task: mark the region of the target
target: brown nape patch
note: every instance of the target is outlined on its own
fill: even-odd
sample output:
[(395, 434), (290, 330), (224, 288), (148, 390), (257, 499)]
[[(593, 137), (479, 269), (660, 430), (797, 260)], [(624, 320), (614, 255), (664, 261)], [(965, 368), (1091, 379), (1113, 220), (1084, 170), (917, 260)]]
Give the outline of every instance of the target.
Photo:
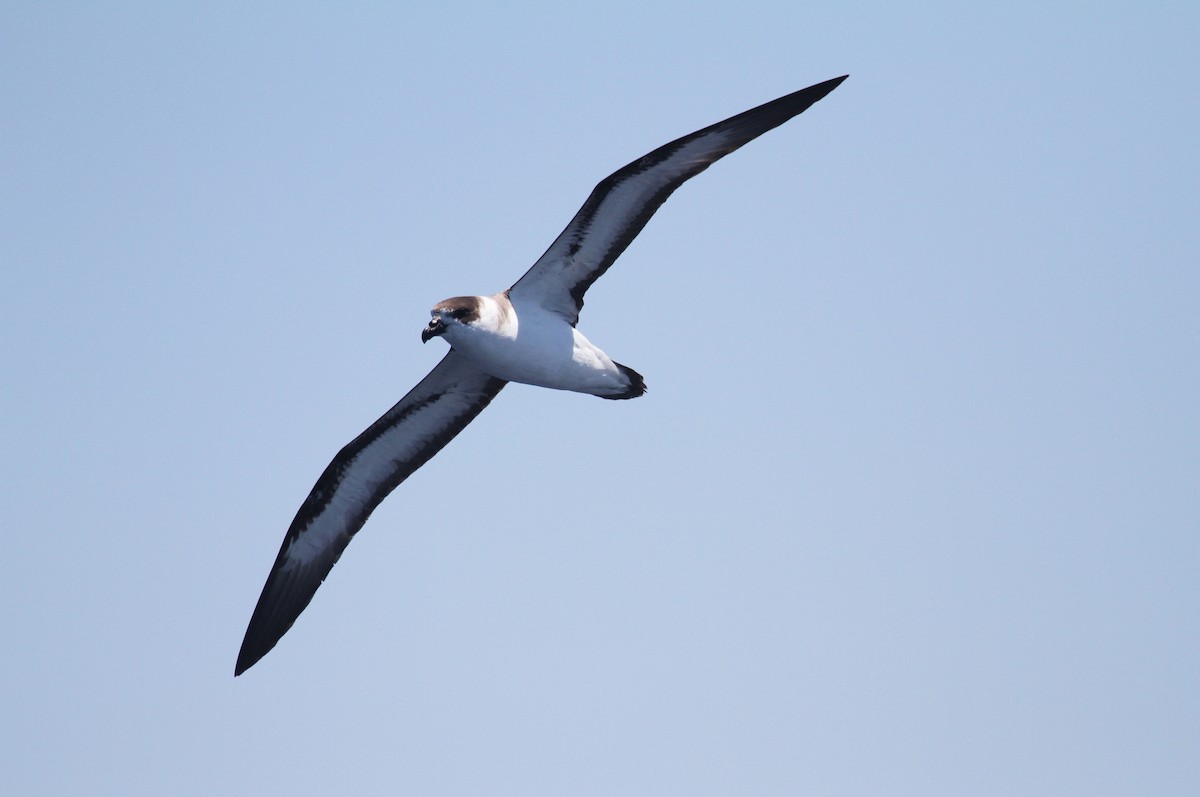
[(482, 302), (479, 296), (461, 296), (444, 300), (433, 307), (434, 312), (443, 312), (462, 323), (471, 323), (479, 318)]
[(623, 375), (629, 380), (629, 386), (627, 390), (621, 394), (607, 395), (600, 396), (603, 398), (616, 400), (630, 399), (642, 396), (647, 390), (644, 380), (641, 374), (622, 364), (614, 362)]

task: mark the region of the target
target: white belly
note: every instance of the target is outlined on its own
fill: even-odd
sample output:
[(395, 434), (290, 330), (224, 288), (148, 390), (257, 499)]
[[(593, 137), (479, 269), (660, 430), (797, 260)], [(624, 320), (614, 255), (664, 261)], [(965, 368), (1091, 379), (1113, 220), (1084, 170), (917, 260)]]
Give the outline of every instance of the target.
[(602, 395), (622, 392), (628, 388), (628, 380), (608, 356), (562, 318), (551, 313), (533, 311), (524, 313), (518, 320), (515, 314), (500, 332), (461, 328), (446, 335), (452, 346), (488, 374), (506, 380), (556, 389)]

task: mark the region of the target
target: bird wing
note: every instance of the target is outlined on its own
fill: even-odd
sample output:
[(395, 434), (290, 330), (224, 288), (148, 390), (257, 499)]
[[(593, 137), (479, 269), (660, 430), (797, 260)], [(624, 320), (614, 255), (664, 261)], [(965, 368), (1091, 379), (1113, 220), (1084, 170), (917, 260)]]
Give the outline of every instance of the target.
[(510, 298), (533, 300), (564, 317), (571, 325), (576, 325), (586, 289), (609, 268), (676, 188), (727, 154), (794, 117), (831, 92), (847, 77), (841, 76), (792, 93), (675, 140), (630, 163), (599, 182), (578, 212), (548, 249), (510, 289)]
[(297, 619), (368, 516), (390, 492), (441, 449), (480, 413), (507, 383), (482, 373), (453, 349), (420, 383), (366, 430), (343, 448), (327, 467), (300, 508), (287, 533), (249, 623), (237, 661), (235, 675), (240, 674), (269, 652)]

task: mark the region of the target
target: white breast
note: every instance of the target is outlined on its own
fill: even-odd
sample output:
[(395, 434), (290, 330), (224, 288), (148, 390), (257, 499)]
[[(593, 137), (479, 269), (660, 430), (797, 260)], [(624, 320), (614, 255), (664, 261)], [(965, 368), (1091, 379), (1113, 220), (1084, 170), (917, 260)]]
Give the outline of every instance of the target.
[(535, 305), (515, 306), (502, 295), (487, 298), (478, 321), (470, 326), (454, 325), (445, 335), (450, 344), (485, 372), (501, 379), (556, 389), (602, 395), (624, 389), (628, 383), (612, 359), (557, 314)]

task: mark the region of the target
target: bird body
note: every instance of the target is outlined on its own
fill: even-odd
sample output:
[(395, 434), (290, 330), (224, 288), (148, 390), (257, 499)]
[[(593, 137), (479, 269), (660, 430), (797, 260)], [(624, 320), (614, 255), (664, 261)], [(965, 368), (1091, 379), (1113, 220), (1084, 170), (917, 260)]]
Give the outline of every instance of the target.
[(611, 398), (631, 398), (644, 394), (645, 386), (639, 374), (614, 361), (561, 316), (528, 299), (511, 302), (507, 291), (493, 296), (456, 297), (436, 305), (431, 313), (431, 322), (422, 335), (424, 341), (440, 335), (457, 351), (489, 375), (508, 381)]

